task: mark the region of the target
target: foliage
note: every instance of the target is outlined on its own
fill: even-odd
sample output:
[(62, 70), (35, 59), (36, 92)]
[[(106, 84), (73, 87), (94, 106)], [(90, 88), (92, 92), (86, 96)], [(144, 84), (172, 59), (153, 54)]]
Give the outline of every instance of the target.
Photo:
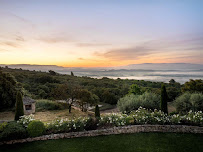
[[(144, 91), (149, 91), (160, 94), (160, 90), (161, 82), (153, 82), (141, 80), (115, 79), (104, 78), (100, 79), (96, 79), (88, 77), (79, 77), (68, 75), (59, 74), (53, 75), (48, 72), (31, 71), (27, 70), (18, 69), (2, 68), (2, 71), (11, 73), (16, 79), (24, 87), (28, 94), (32, 94), (32, 98), (38, 99), (63, 100), (69, 98), (75, 102), (76, 100), (76, 96), (78, 88), (81, 89), (85, 89), (98, 96), (100, 102), (105, 102), (111, 104), (116, 104), (118, 100), (128, 94), (130, 86), (133, 84), (138, 86)], [(172, 92), (172, 98), (176, 97), (178, 91), (180, 92), (181, 85), (177, 83), (166, 83), (167, 89), (171, 87), (177, 88), (176, 92)], [(67, 91), (65, 86), (63, 85), (67, 85)]]
[(107, 114), (101, 117), (100, 121), (99, 122), (99, 126), (123, 126), (131, 124), (134, 124), (134, 120), (129, 116), (125, 114), (111, 113), (112, 114)]
[(20, 116), (23, 116), (24, 114), (23, 103), (22, 94), (19, 92), (18, 91), (16, 98), (16, 105), (15, 116), (15, 120), (19, 120)]
[(71, 76), (74, 76), (73, 72), (71, 70)]
[(30, 137), (36, 137), (42, 135), (43, 135), (44, 131), (45, 133), (45, 128), (44, 123), (40, 121), (35, 120), (33, 121), (28, 124), (27, 131)]
[(29, 123), (35, 120), (34, 117), (35, 116), (31, 114), (29, 115), (25, 115), (20, 117), (20, 119), (16, 122), (19, 124), (20, 124), (26, 128), (28, 127)]
[(148, 109), (159, 109), (160, 98), (157, 94), (146, 92), (144, 94), (140, 95), (132, 95), (134, 94), (128, 95), (124, 97), (119, 100), (117, 105), (120, 111), (124, 113), (128, 113), (139, 108), (141, 106), (142, 106)]
[(95, 107), (95, 118), (98, 118), (96, 119), (100, 118), (100, 113), (99, 106), (97, 104)]
[(26, 129), (20, 124), (19, 124), (15, 122), (9, 122), (7, 126), (5, 127), (3, 131), (0, 135), (0, 140), (10, 140), (23, 138), (27, 137)]
[(165, 124), (169, 122), (169, 119), (165, 113), (159, 110), (159, 112), (156, 108), (154, 111), (148, 110), (144, 108), (140, 107), (138, 110), (134, 111), (131, 112), (130, 116), (131, 116), (135, 119), (135, 123), (138, 124)]
[(9, 108), (14, 106), (16, 101), (16, 96), (17, 90), (18, 88), (17, 83), (15, 79), (11, 74), (5, 73), (0, 70), (0, 110), (5, 108)]
[(166, 90), (166, 89), (165, 85), (162, 85), (161, 90), (161, 106), (160, 104), (161, 109), (164, 113), (168, 113), (167, 103), (168, 97)]
[(139, 86), (135, 84), (132, 84), (130, 87), (129, 94), (140, 95), (142, 94), (141, 90)]
[(2, 122), (4, 123), (0, 123), (0, 132), (4, 132), (3, 131), (8, 124), (7, 122)]
[(54, 101), (48, 100), (42, 99), (44, 100), (37, 100), (36, 105), (36, 111), (51, 110), (60, 110), (67, 109), (68, 107), (67, 103), (62, 103)]
[(195, 80), (189, 79), (191, 80), (187, 82), (183, 85), (182, 90), (183, 94), (185, 92), (195, 93), (193, 92), (198, 92), (203, 93), (203, 80), (199, 79)]
[(79, 117), (79, 118), (71, 119), (73, 120), (65, 119), (59, 119), (55, 120), (50, 123), (46, 123), (45, 126), (46, 124), (46, 129), (48, 133), (55, 133), (62, 132), (79, 131), (83, 131), (84, 129), (88, 129), (87, 130), (93, 126), (89, 126), (92, 124), (95, 124), (93, 123), (92, 123), (92, 119), (88, 117), (83, 117), (85, 118)]
[(191, 110), (185, 115), (175, 114), (171, 116), (170, 115), (170, 120), (171, 124), (179, 124), (194, 125), (203, 125), (203, 115), (202, 111), (192, 112), (192, 110)]
[(203, 111), (203, 94), (201, 93), (192, 93), (192, 94), (187, 92), (177, 98), (175, 101), (175, 104), (177, 112), (181, 113), (185, 113), (191, 110), (196, 111)]
[(96, 97), (94, 96), (93, 95), (91, 92), (85, 89), (79, 89), (78, 92), (77, 97), (78, 101), (77, 101), (79, 104), (82, 111), (86, 111), (87, 110), (87, 106), (88, 104), (93, 105), (95, 102)]

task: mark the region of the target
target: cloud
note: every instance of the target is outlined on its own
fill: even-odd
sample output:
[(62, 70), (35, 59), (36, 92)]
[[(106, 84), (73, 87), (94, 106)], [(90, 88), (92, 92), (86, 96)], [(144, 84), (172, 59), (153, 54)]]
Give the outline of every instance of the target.
[(153, 49), (148, 48), (144, 46), (136, 46), (134, 47), (126, 48), (122, 48), (110, 50), (104, 53), (100, 53), (96, 52), (95, 53), (96, 56), (100, 56), (113, 60), (130, 60), (137, 59), (141, 57), (149, 54), (152, 53)]
[(86, 60), (83, 58), (78, 58), (78, 60)]
[(9, 52), (9, 50), (5, 49), (1, 49), (0, 47), (0, 52)]
[(15, 35), (15, 40), (23, 42), (25, 41), (24, 37), (23, 37), (19, 35)]
[[(119, 48), (108, 50), (107, 51), (102, 53), (98, 52), (93, 53), (95, 56), (99, 56), (107, 59), (116, 60), (135, 60), (143, 57), (147, 57), (149, 55), (158, 55), (161, 53), (166, 52), (167, 54), (174, 53), (181, 55), (181, 53), (183, 58), (187, 58), (183, 56), (188, 53), (188, 58), (189, 58), (192, 51), (194, 51), (193, 55), (197, 55), (199, 51), (200, 52), (203, 52), (203, 37), (200, 35), (195, 35), (197, 36), (182, 38), (175, 38), (171, 37), (166, 39), (161, 39), (146, 41), (140, 44), (133, 46), (125, 48)], [(174, 58), (175, 58), (177, 57), (175, 55)], [(178, 58), (182, 57), (181, 56), (179, 56)]]
[(51, 34), (53, 35), (43, 36), (42, 36), (36, 39), (42, 41), (46, 43), (54, 43), (69, 42), (74, 42), (75, 40), (72, 36), (68, 36), (65, 34)]
[(17, 42), (7, 41), (3, 41), (5, 42), (0, 42), (0, 44), (6, 46), (4, 45), (16, 48), (18, 48), (22, 46), (16, 43)]
[(92, 47), (97, 46), (95, 47), (100, 46), (108, 46), (112, 44), (102, 43), (76, 43), (76, 46), (81, 47)]

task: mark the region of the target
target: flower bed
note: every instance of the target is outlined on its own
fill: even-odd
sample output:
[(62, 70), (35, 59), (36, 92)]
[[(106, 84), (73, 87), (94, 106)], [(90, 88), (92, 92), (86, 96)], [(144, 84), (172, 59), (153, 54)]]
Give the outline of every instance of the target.
[[(55, 120), (50, 123), (44, 123), (45, 129), (44, 135), (45, 134), (62, 133), (75, 132), (87, 130), (92, 130), (100, 128), (116, 127), (120, 126), (135, 125), (152, 124), (150, 125), (190, 125), (203, 126), (203, 114), (201, 111), (195, 112), (190, 111), (185, 115), (174, 114), (172, 115), (167, 115), (162, 112), (155, 109), (154, 111), (148, 110), (144, 108), (140, 107), (137, 111), (132, 111), (129, 115), (125, 114), (115, 113), (103, 115), (100, 119), (94, 119), (90, 117), (81, 117), (73, 119), (59, 119)], [(34, 115), (30, 115), (28, 116), (22, 116), (19, 121), (17, 121), (18, 125), (20, 125), (27, 130), (28, 124), (34, 120)], [(4, 128), (0, 131), (0, 141), (1, 139), (1, 135), (6, 133), (4, 133), (4, 132), (9, 124), (9, 123), (1, 127), (0, 125), (0, 128)], [(10, 140), (13, 139), (11, 138), (13, 137), (8, 135)], [(8, 132), (12, 134), (12, 130)], [(27, 133), (26, 135), (21, 137), (27, 137)], [(6, 140), (5, 136), (4, 136), (3, 140)]]

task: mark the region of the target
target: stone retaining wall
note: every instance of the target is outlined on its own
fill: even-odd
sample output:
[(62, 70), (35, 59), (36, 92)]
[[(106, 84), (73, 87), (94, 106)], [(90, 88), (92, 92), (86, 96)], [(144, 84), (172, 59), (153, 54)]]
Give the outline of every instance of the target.
[(26, 143), (24, 142), (40, 141), (54, 139), (72, 138), (79, 137), (86, 137), (95, 136), (106, 135), (121, 134), (130, 133), (149, 132), (167, 132), (186, 133), (198, 133), (203, 134), (203, 127), (193, 126), (175, 125), (133, 125), (131, 126), (117, 127), (105, 129), (94, 130), (78, 132), (63, 133), (57, 134), (44, 135), (39, 137), (22, 139), (18, 140), (14, 140), (10, 141), (0, 142), (0, 145), (7, 144)]

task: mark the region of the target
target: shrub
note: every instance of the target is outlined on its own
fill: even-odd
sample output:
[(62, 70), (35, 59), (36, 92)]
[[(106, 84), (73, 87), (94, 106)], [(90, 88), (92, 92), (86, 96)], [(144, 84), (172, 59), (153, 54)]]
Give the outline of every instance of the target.
[(0, 132), (3, 132), (4, 128), (9, 124), (6, 122), (2, 122), (4, 123), (0, 123)]
[(99, 122), (99, 126), (123, 126), (127, 125), (126, 121), (126, 117), (128, 117), (128, 115), (124, 114), (113, 113), (111, 114), (107, 114), (102, 117), (101, 118)]
[(95, 118), (98, 118), (96, 119), (100, 118), (100, 113), (99, 106), (97, 104), (95, 107)]
[(26, 128), (28, 127), (29, 123), (33, 121), (34, 119), (35, 121), (34, 116), (35, 115), (30, 114), (32, 115), (27, 115), (21, 116), (19, 120), (16, 122), (22, 125)]
[(162, 85), (161, 88), (161, 106), (160, 106), (162, 111), (165, 113), (168, 113), (167, 103), (168, 97), (166, 90), (166, 89), (165, 85)]
[(92, 128), (90, 127), (95, 128), (95, 126), (91, 126), (91, 124), (95, 125), (95, 122), (93, 122), (93, 119), (88, 117), (83, 117), (85, 118), (78, 117), (80, 118), (71, 119), (73, 120), (65, 119), (61, 119), (55, 120), (50, 123), (46, 123), (46, 128), (48, 133), (56, 133), (63, 132), (78, 131), (82, 131), (86, 129), (90, 129)]
[(190, 110), (195, 111), (203, 111), (203, 94), (199, 93), (192, 93), (192, 94), (187, 92), (180, 96), (175, 100), (175, 104), (177, 112), (182, 113), (186, 113), (190, 111)]
[(16, 107), (15, 116), (15, 120), (19, 120), (20, 116), (23, 116), (24, 114), (23, 103), (22, 99), (22, 95), (19, 91), (16, 96)]
[(50, 110), (59, 110), (68, 109), (68, 107), (67, 103), (61, 103), (49, 100), (38, 100), (36, 103), (36, 109), (37, 111)]
[(140, 95), (132, 95), (134, 94), (128, 95), (124, 97), (119, 100), (117, 105), (120, 111), (124, 113), (129, 113), (134, 110), (138, 109), (140, 106), (144, 107), (148, 109), (159, 109), (160, 105), (160, 96), (157, 96), (159, 95), (153, 93), (145, 92), (144, 94)]
[(20, 139), (23, 138), (27, 137), (26, 129), (21, 125), (15, 122), (9, 122), (7, 126), (5, 127), (3, 131), (0, 135), (0, 139), (1, 141), (6, 140)]
[(38, 136), (43, 135), (44, 131), (45, 131), (45, 127), (43, 123), (44, 122), (33, 120), (35, 121), (33, 121), (29, 124), (27, 128), (27, 133), (28, 131), (29, 136), (33, 137), (37, 137)]

